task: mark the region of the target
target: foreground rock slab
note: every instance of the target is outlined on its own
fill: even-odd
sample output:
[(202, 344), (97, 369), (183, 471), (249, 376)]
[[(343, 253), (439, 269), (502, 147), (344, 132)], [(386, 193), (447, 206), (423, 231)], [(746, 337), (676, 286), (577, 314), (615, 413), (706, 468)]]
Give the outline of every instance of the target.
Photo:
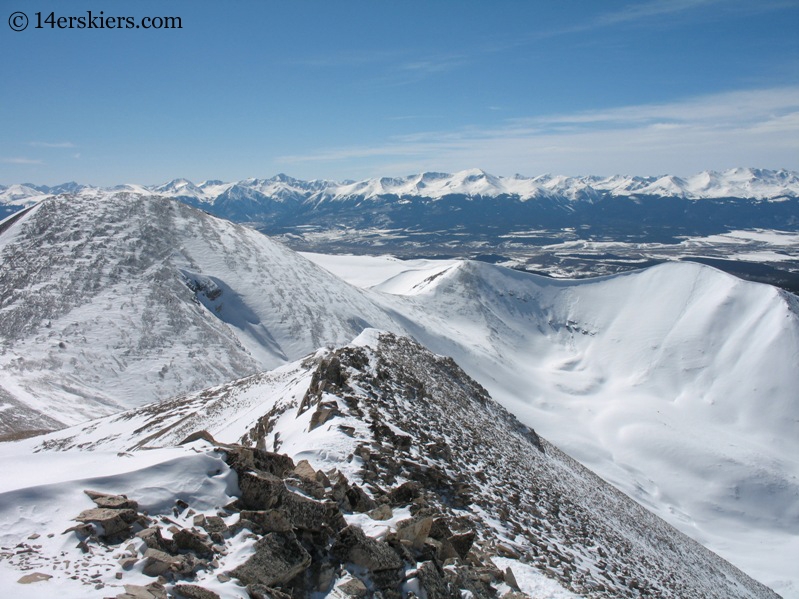
[(269, 587), (278, 584), (285, 584), (308, 567), (311, 562), (311, 557), (298, 541), (294, 533), (269, 533), (257, 542), (255, 546), (255, 554), (244, 563), (233, 570), (230, 575), (237, 577), (244, 585), (259, 584)]

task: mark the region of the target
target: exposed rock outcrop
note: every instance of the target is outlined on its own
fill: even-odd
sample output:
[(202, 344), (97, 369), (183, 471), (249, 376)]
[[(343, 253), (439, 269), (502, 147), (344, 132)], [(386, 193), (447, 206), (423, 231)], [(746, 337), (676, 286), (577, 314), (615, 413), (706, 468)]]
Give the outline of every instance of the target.
[[(656, 597), (773, 599), (774, 594), (663, 523), (547, 443), (496, 404), (450, 360), (428, 353), (410, 340), (381, 334), (375, 347), (354, 346), (320, 352), (303, 363), (295, 380), (311, 380), (307, 390), (269, 405), (255, 419), (260, 447), (218, 442), (209, 451), (220, 464), (222, 456), (239, 486), (234, 502), (226, 493), (223, 506), (200, 513), (180, 497), (167, 512), (148, 517), (124, 496), (95, 495), (96, 508), (84, 511), (73, 529), (82, 551), (118, 546), (119, 573), (135, 570), (157, 578), (169, 594), (203, 595), (196, 589), (177, 591), (181, 584), (202, 588), (204, 581), (215, 578), (219, 584), (243, 584), (251, 598), (303, 598), (318, 593), (339, 597), (358, 596), (390, 598), (471, 596), (477, 598), (521, 597), (526, 578), (537, 572), (580, 596), (594, 599)], [(262, 448), (280, 446), (282, 431), (294, 431), (285, 444), (307, 459), (295, 463), (292, 457)], [(319, 405), (338, 405), (322, 426), (312, 426), (312, 417)], [(339, 431), (335, 447), (306, 449), (305, 441), (324, 443)], [(140, 592), (161, 592), (155, 585)], [(254, 441), (248, 432), (239, 439)], [(197, 398), (187, 406), (202, 406)]]

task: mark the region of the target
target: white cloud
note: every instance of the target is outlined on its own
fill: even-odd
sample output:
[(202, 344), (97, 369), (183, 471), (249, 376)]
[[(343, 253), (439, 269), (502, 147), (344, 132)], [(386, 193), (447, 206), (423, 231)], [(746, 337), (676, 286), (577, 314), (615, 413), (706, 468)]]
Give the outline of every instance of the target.
[(399, 69), (405, 71), (417, 72), (427, 74), (435, 74), (447, 71), (463, 65), (467, 62), (467, 58), (462, 55), (430, 57), (425, 59), (407, 62), (400, 65)]
[(64, 142), (52, 142), (32, 141), (27, 144), (32, 147), (51, 148), (75, 148), (76, 146), (71, 142), (66, 141)]
[(606, 13), (595, 20), (594, 25), (610, 25), (619, 23), (632, 22), (672, 14), (679, 13), (714, 4), (718, 4), (726, 0), (654, 0), (647, 2), (632, 3), (618, 11)]
[(567, 174), (691, 174), (708, 168), (721, 169), (736, 166), (748, 166), (799, 169), (799, 86), (739, 91), (703, 96), (667, 103), (626, 106), (609, 109), (515, 119), (495, 128), (472, 127), (446, 131), (425, 131), (391, 138), (380, 144), (333, 148), (306, 155), (285, 156), (279, 160), (284, 163), (327, 164), (335, 161), (342, 171), (350, 164), (361, 171), (368, 162), (376, 170), (388, 163), (416, 166), (415, 170), (456, 170), (478, 166), (499, 174), (555, 172)]
[(718, 19), (726, 11), (738, 14), (754, 14), (795, 7), (792, 0), (760, 0), (756, 2), (745, 0), (649, 0), (649, 1), (631, 3), (618, 10), (602, 13), (590, 20), (561, 29), (548, 31), (544, 37), (585, 32), (602, 28), (628, 24), (643, 25), (646, 21), (661, 25), (666, 17), (687, 18), (694, 18), (696, 10), (713, 6), (713, 11), (705, 12), (703, 19)]
[(0, 162), (7, 164), (22, 165), (31, 165), (44, 164), (41, 160), (25, 158), (23, 157), (13, 157), (9, 158), (0, 158)]
[(541, 118), (526, 119), (521, 121), (537, 125), (553, 124), (590, 125), (614, 124), (628, 126), (658, 122), (673, 122), (723, 126), (727, 127), (770, 120), (777, 114), (799, 111), (799, 86), (760, 90), (735, 91), (703, 96), (667, 103), (626, 106), (606, 110), (586, 111), (573, 114), (553, 115)]

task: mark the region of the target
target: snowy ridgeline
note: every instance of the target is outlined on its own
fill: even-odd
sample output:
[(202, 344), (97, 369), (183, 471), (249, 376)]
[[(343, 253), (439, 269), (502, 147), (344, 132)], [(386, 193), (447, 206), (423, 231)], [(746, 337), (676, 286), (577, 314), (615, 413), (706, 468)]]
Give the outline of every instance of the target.
[[(223, 597), (252, 597), (260, 585), (301, 596), (349, 597), (353, 588), (397, 598), (413, 590), (420, 597), (499, 597), (519, 590), (529, 597), (777, 597), (773, 593), (654, 516), (553, 447), (499, 406), (450, 359), (436, 356), (408, 339), (368, 330), (347, 347), (320, 352), (274, 371), (0, 448), (11, 474), (0, 486), (0, 545), (25, 549), (0, 553), (0, 585), (28, 596), (55, 591), (65, 597), (104, 597), (123, 592), (123, 584), (151, 588), (157, 574), (174, 594), (199, 587)], [(215, 437), (218, 450), (203, 441), (174, 448), (188, 433), (200, 430)], [(94, 497), (99, 506), (113, 505), (123, 510), (95, 510), (83, 489), (130, 497)], [(289, 458), (240, 449), (239, 443), (275, 449)], [(30, 588), (15, 584), (25, 566)]]
[[(576, 273), (589, 266), (588, 274), (607, 274), (623, 267), (618, 258), (640, 255), (638, 243), (668, 244), (667, 252), (686, 239), (721, 235), (737, 229), (797, 230), (796, 214), (799, 207), (799, 173), (739, 168), (720, 173), (706, 172), (690, 177), (568, 177), (545, 175), (534, 177), (497, 177), (476, 169), (453, 174), (427, 173), (399, 178), (378, 178), (358, 182), (302, 181), (280, 174), (269, 179), (248, 179), (236, 182), (206, 181), (196, 185), (182, 178), (155, 186), (129, 185), (101, 188), (71, 183), (56, 186), (28, 185), (0, 186), (0, 220), (53, 196), (105, 197), (121, 193), (173, 198), (231, 221), (248, 224), (269, 235), (278, 236), (294, 249), (326, 253), (375, 252), (375, 248), (406, 257), (438, 255), (513, 260), (540, 272), (554, 273), (559, 270), (549, 262), (566, 259), (562, 252), (552, 248), (542, 265), (531, 250), (566, 242), (617, 242), (618, 259), (606, 255), (602, 266), (577, 251), (563, 267)], [(784, 286), (772, 277), (759, 280)]]
[(0, 399), (3, 405), (3, 434), (10, 436), (72, 424), (286, 364), (324, 347), (344, 345), (369, 326), (410, 336), (437, 353), (450, 356), (514, 415), (660, 516), (787, 595), (795, 581), (799, 441), (792, 427), (799, 413), (794, 389), (799, 388), (797, 302), (794, 296), (763, 285), (750, 284), (698, 264), (669, 264), (621, 276), (576, 282), (547, 279), (480, 263), (313, 257), (354, 285), (253, 231), (214, 218), (178, 202), (126, 193), (96, 198), (87, 196), (47, 200), (18, 218), (0, 234), (0, 287)]
[(22, 205), (49, 195), (124, 191), (194, 199), (211, 204), (233, 200), (247, 201), (267, 197), (277, 201), (300, 200), (315, 202), (356, 197), (368, 198), (390, 196), (439, 198), (449, 195), (460, 195), (493, 197), (505, 195), (527, 199), (547, 197), (594, 198), (607, 194), (618, 196), (640, 195), (689, 198), (745, 198), (766, 199), (799, 195), (799, 174), (791, 171), (744, 168), (736, 168), (721, 172), (706, 171), (685, 178), (668, 175), (655, 177), (614, 175), (610, 177), (584, 176), (573, 177), (552, 175), (503, 177), (492, 175), (479, 169), (471, 169), (452, 174), (431, 172), (396, 178), (383, 177), (354, 182), (338, 182), (322, 180), (302, 181), (282, 174), (266, 179), (251, 178), (236, 182), (206, 181), (196, 184), (186, 179), (177, 179), (161, 185), (120, 185), (109, 188), (99, 188), (72, 182), (55, 186), (16, 184), (0, 188), (0, 203)]

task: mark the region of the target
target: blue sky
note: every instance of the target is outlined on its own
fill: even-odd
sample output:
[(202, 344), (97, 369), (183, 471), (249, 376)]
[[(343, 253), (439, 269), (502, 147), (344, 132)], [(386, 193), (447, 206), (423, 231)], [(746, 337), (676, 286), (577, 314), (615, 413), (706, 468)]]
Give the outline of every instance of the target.
[[(3, 0), (0, 22), (0, 183), (30, 182), (52, 184), (69, 180), (102, 185), (126, 182), (153, 184), (175, 178), (232, 180), (286, 173), (300, 178), (357, 179), (380, 175), (397, 176), (430, 170), (451, 172), (477, 166), (495, 174), (685, 174), (737, 166), (799, 169), (799, 0), (646, 0), (642, 1), (426, 0), (238, 0), (216, 1)], [(80, 16), (87, 13), (124, 16), (180, 16), (182, 30), (35, 30), (35, 13)], [(13, 32), (6, 22), (13, 11), (24, 11), (32, 22), (25, 31)]]

